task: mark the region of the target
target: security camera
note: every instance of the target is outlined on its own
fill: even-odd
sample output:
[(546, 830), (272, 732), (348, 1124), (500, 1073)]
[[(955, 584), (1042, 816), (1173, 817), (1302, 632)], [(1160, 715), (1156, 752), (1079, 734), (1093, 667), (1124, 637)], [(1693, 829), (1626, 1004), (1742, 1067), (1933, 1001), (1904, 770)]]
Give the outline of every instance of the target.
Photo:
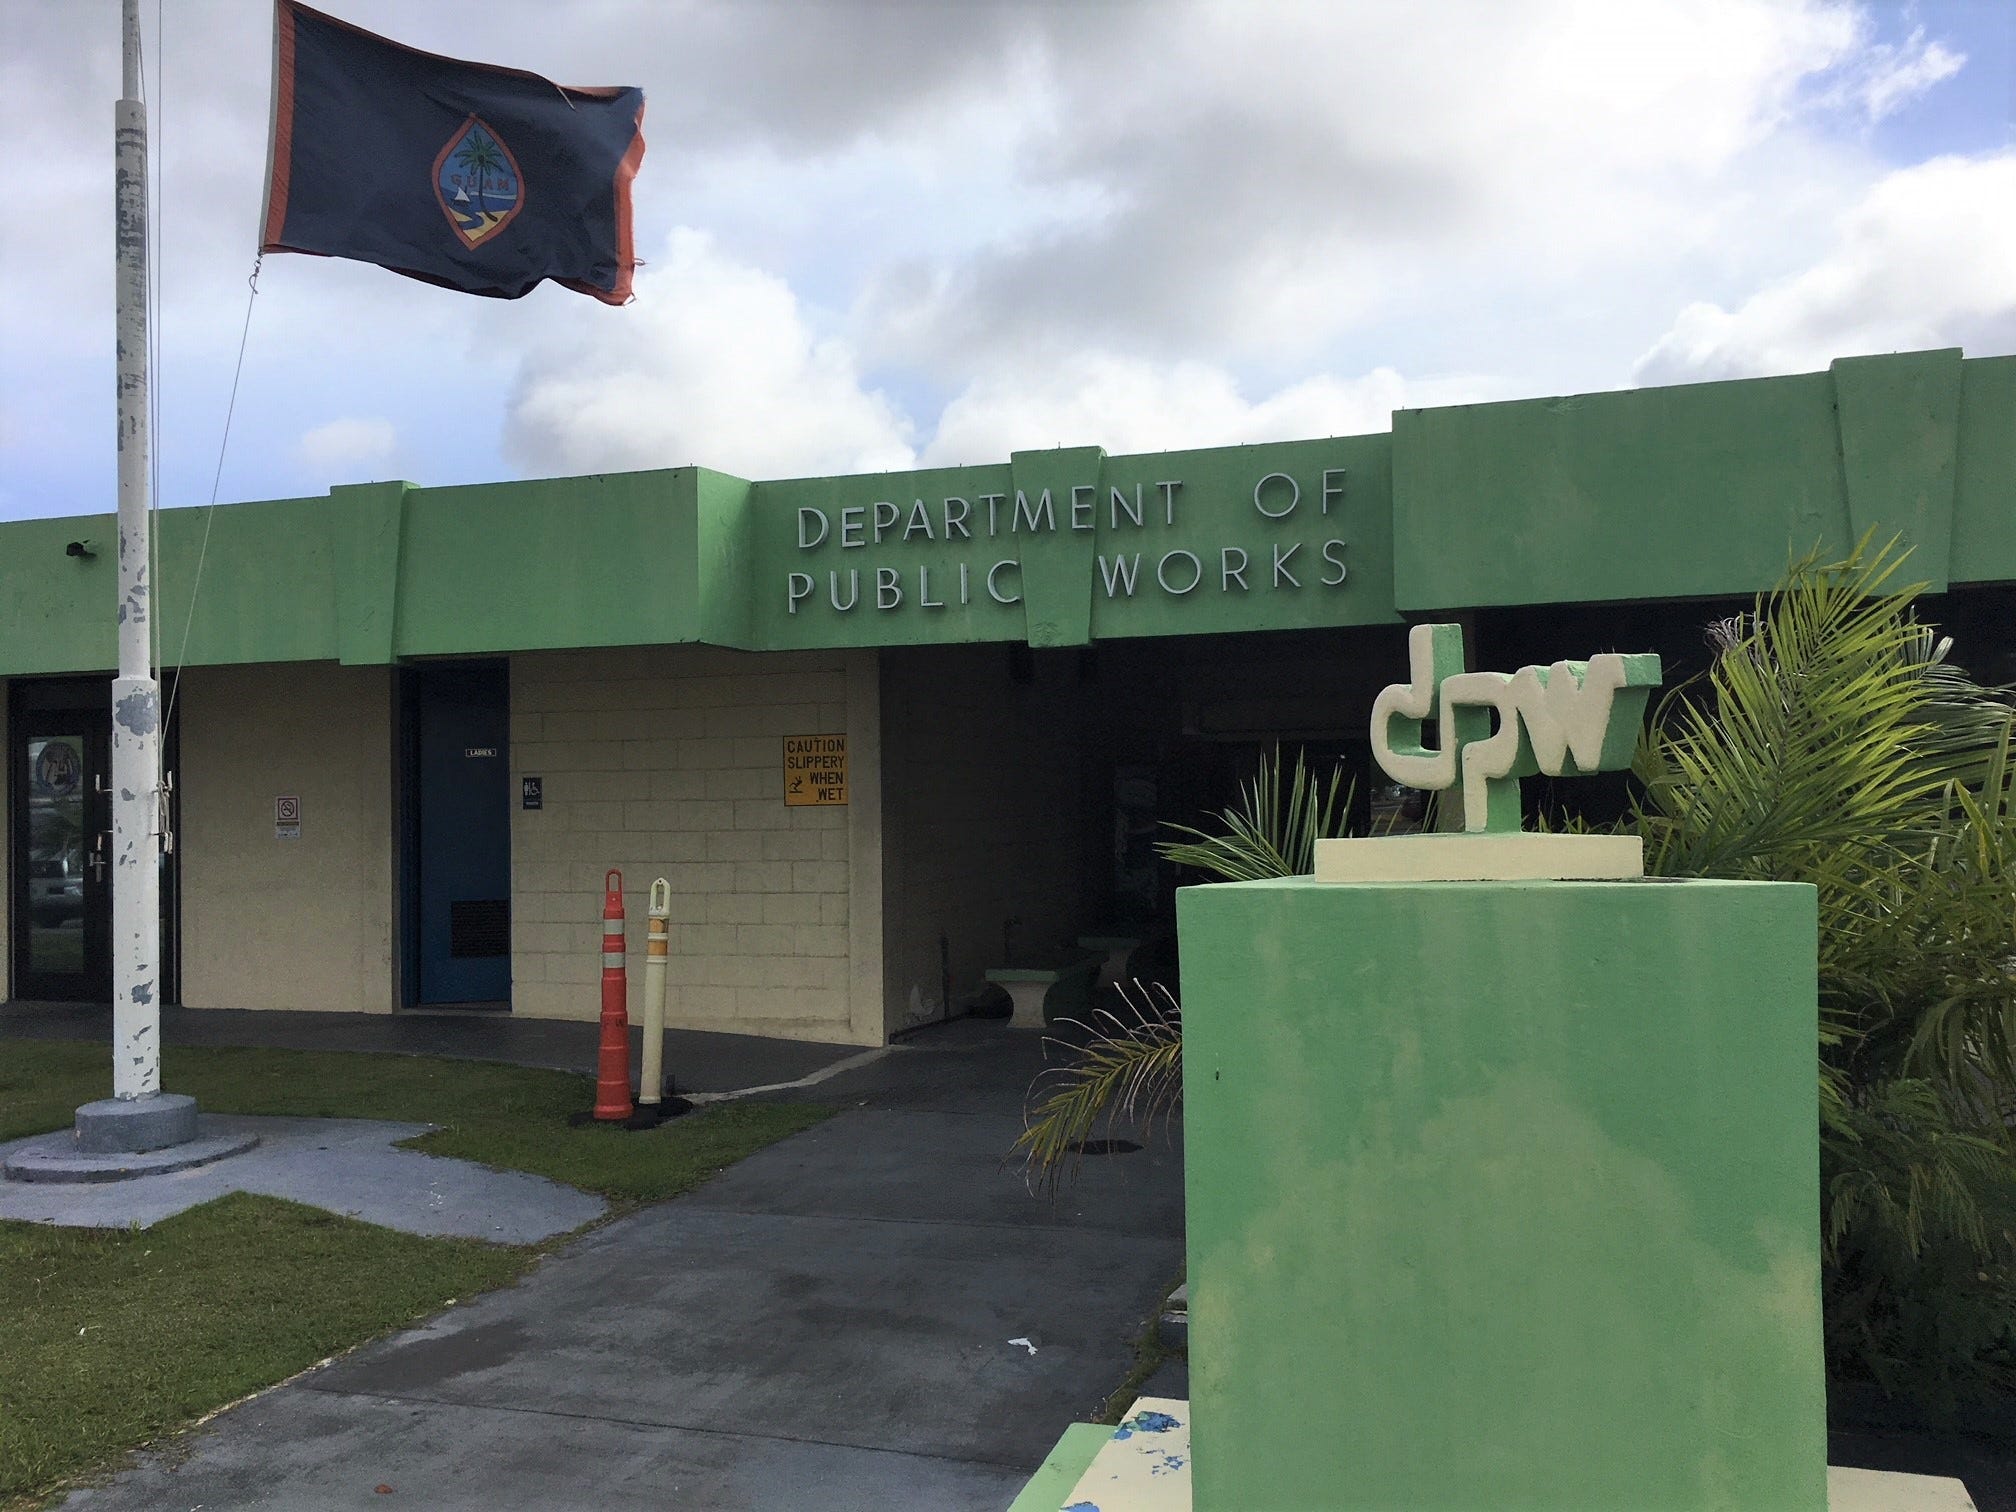
[(71, 557), (88, 559), (95, 557), (96, 553), (89, 540), (72, 540), (66, 544), (66, 554)]

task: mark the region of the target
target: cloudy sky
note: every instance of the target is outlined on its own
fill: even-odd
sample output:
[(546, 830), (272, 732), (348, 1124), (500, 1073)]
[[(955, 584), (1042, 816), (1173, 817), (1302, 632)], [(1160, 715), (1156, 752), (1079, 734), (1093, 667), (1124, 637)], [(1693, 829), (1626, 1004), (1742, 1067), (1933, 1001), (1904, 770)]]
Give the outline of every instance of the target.
[[(637, 300), (618, 310), (547, 285), (517, 303), (461, 297), (358, 264), (278, 254), (265, 260), (219, 492), (223, 500), (319, 494), (335, 483), (394, 477), (428, 485), (698, 463), (755, 478), (998, 460), (1016, 448), (1095, 443), (1115, 452), (1383, 430), (1393, 408), (1818, 369), (1837, 355), (1959, 344), (1973, 356), (2016, 352), (2016, 5), (2004, 0), (1392, 0), (1086, 0), (1065, 4), (843, 0), (332, 0), (324, 8), (416, 47), (538, 71), (568, 84), (638, 84), (648, 93), (648, 152), (636, 185)], [(0, 0), (0, 519), (112, 508), (111, 137), (118, 76), (117, 0)], [(162, 503), (209, 500), (254, 258), (269, 114), (270, 8), (263, 0), (143, 0), (159, 177)]]

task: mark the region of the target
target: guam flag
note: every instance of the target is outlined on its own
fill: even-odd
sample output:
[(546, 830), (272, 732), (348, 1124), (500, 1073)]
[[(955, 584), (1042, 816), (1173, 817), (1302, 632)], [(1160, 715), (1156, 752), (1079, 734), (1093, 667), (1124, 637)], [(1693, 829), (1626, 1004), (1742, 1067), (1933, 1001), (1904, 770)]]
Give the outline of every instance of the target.
[(643, 92), (634, 88), (563, 88), (531, 73), (440, 57), (398, 44), (289, 0), (277, 0), (273, 121), (261, 249), (357, 259), (468, 293), (518, 299), (545, 278), (619, 306), (630, 299), (633, 268), (630, 186), (643, 154)]

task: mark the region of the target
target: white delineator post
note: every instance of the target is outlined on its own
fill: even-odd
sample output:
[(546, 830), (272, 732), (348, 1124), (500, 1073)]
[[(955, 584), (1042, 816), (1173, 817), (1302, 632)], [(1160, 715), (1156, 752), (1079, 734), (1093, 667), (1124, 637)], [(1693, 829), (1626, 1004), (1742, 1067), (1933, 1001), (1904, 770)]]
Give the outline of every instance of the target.
[(669, 957), (670, 881), (658, 877), (651, 885), (649, 893), (647, 947), (644, 981), (644, 1019), (642, 1035), (640, 1079), (637, 1100), (640, 1106), (655, 1111), (662, 1100), (664, 1035)]
[(118, 487), (118, 676), (112, 686), (112, 751), (114, 1094), (119, 1099), (136, 1099), (159, 1092), (159, 826), (157, 820), (161, 765), (161, 699), (152, 667), (149, 488), (150, 457), (147, 298), (148, 205), (145, 113), (140, 100), (139, 0), (123, 0), (123, 93), (116, 106), (116, 287)]

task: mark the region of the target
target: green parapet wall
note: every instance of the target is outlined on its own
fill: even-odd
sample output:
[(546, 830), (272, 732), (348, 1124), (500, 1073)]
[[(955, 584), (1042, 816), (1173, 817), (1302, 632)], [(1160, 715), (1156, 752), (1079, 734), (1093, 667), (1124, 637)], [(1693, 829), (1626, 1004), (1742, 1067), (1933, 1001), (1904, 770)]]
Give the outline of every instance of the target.
[(1825, 1404), (1819, 1295), (1814, 893), (1805, 885), (1659, 881), (1341, 885), (1298, 879), (1181, 891), (1195, 1512), (1376, 1512), (1643, 1508), (1671, 1512), (1825, 1512)]
[[(1953, 349), (1840, 360), (1824, 373), (1399, 412), (1389, 433), (1115, 456), (1096, 445), (1025, 451), (982, 465), (805, 479), (743, 480), (700, 467), (454, 486), (338, 485), (322, 496), (160, 512), (155, 606), (163, 666), (330, 660), (363, 666), (418, 657), (695, 642), (759, 651), (1011, 642), (1058, 648), (1122, 639), (1397, 624), (1413, 614), (1518, 605), (1747, 595), (1768, 589), (1802, 552), (1844, 553), (1865, 531), (1915, 547), (1907, 572), (1935, 589), (2016, 580), (2016, 356), (1965, 360)], [(0, 676), (107, 670), (114, 659), (115, 532), (109, 514), (0, 522)]]

